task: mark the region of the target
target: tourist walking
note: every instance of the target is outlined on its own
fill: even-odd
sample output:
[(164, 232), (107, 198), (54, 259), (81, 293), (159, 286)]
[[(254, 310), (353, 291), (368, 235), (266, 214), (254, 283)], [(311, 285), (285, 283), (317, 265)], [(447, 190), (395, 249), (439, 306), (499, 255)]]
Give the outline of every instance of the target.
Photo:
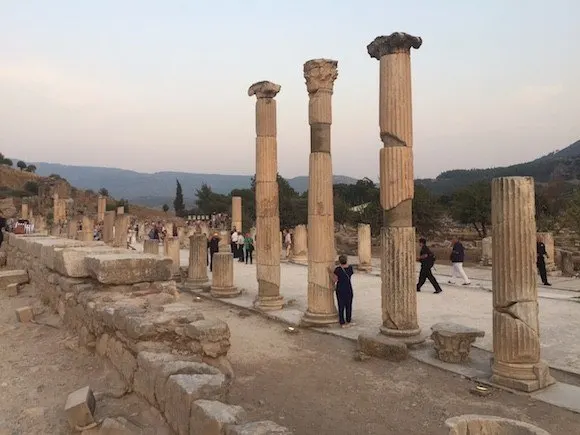
[(417, 292), (420, 292), (423, 285), (428, 279), (435, 289), (435, 294), (441, 293), (442, 290), (431, 270), (434, 265), (435, 261), (435, 257), (431, 250), (428, 248), (427, 243), (425, 238), (420, 238), (419, 241), (421, 248), (419, 256), (417, 259), (421, 264), (418, 283), (417, 284)]
[(248, 259), (251, 265), (252, 264), (253, 264), (254, 241), (250, 234), (251, 233), (247, 233), (244, 239), (245, 259), (245, 263), (248, 264)]
[(537, 266), (543, 285), (550, 286), (552, 285), (548, 281), (547, 277), (547, 273), (545, 261), (545, 257), (549, 257), (548, 256), (545, 245), (542, 240), (540, 236), (537, 237)]
[(230, 234), (230, 240), (231, 252), (233, 253), (233, 257), (234, 259), (238, 258), (237, 242), (238, 242), (239, 235), (237, 231), (236, 227), (234, 227)]
[(292, 236), (290, 230), (286, 229), (285, 231), (285, 235), (284, 240), (286, 251), (286, 258), (290, 258), (290, 256), (292, 248)]
[(352, 266), (347, 264), (347, 255), (339, 255), (339, 266), (332, 271), (333, 273), (332, 277), (336, 285), (336, 289), (335, 290), (337, 299), (339, 319), (340, 326), (344, 328), (355, 325), (355, 323), (351, 321), (352, 314), (353, 290), (351, 278), (354, 272)]
[(240, 231), (238, 235), (237, 248), (238, 257), (238, 261), (242, 263), (244, 262), (244, 254), (245, 238), (242, 232)]
[(461, 277), (464, 281), (462, 285), (470, 285), (470, 282), (463, 268), (465, 253), (464, 247), (457, 237), (452, 240), (452, 251), (450, 256), (450, 260), (452, 264), (452, 273), (451, 278), (449, 281), (450, 285), (455, 283), (455, 278)]
[(210, 254), (210, 259), (209, 263), (210, 271), (214, 270), (213, 269), (213, 257), (215, 253), (219, 252), (219, 243), (220, 239), (217, 232), (215, 232), (209, 242), (208, 241), (208, 246)]

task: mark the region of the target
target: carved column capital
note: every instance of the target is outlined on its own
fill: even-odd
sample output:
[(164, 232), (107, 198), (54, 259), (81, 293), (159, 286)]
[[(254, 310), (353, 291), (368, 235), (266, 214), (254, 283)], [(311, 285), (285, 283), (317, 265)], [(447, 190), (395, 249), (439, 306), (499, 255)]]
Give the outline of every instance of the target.
[(281, 86), (272, 82), (268, 81), (261, 81), (253, 84), (249, 87), (248, 92), (248, 96), (252, 96), (255, 95), (258, 99), (265, 98), (273, 98), (281, 91)]
[(338, 61), (326, 59), (314, 59), (307, 61), (304, 65), (304, 77), (306, 81), (307, 90), (310, 95), (316, 93), (321, 90), (332, 93), (334, 82), (338, 76), (338, 71), (337, 69)]
[(410, 52), (411, 48), (419, 49), (422, 44), (422, 39), (403, 32), (395, 32), (387, 36), (378, 36), (367, 46), (367, 50), (370, 57), (380, 60), (383, 56), (396, 53)]

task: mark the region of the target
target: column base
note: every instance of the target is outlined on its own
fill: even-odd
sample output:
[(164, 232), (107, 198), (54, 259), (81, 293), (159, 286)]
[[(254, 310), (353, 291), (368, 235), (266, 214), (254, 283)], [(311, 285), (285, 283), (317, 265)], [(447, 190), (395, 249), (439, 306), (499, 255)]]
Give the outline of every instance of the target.
[(192, 279), (189, 278), (185, 279), (183, 284), (185, 288), (194, 289), (200, 289), (204, 287), (209, 283), (209, 279)]
[(228, 287), (218, 287), (212, 286), (210, 290), (210, 294), (214, 297), (219, 298), (231, 298), (239, 296), (241, 292), (238, 288), (234, 286)]
[(308, 260), (307, 257), (299, 256), (292, 256), (287, 259), (287, 261), (289, 261), (291, 263), (303, 264), (307, 263)]
[(284, 303), (284, 298), (281, 296), (258, 296), (258, 300), (256, 302), (255, 307), (263, 311), (267, 311), (282, 310)]
[(426, 335), (422, 334), (420, 328), (409, 330), (401, 330), (388, 328), (384, 326), (380, 326), (380, 333), (384, 335), (406, 344), (408, 346), (410, 346), (423, 343), (426, 339)]
[(494, 361), (492, 368), (491, 382), (515, 390), (527, 392), (533, 392), (547, 387), (555, 383), (554, 378), (549, 373), (549, 367), (545, 362), (541, 361), (535, 364), (516, 364)]
[(326, 326), (338, 323), (338, 313), (314, 313), (306, 311), (302, 318), (302, 323), (306, 326)]
[(367, 263), (357, 264), (357, 270), (359, 270), (365, 272), (370, 272), (372, 269), (372, 265)]

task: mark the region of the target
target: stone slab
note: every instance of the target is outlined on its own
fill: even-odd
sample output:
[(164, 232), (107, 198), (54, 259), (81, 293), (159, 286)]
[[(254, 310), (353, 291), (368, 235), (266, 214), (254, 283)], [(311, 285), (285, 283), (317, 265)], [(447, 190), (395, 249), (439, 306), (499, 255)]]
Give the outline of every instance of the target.
[(542, 401), (580, 414), (580, 387), (575, 385), (558, 382), (542, 390), (532, 394), (532, 397)]
[(97, 254), (121, 254), (125, 253), (123, 249), (106, 246), (92, 246), (88, 247), (84, 246), (82, 247), (74, 247), (56, 250), (54, 252), (54, 270), (63, 275), (76, 278), (83, 278), (90, 277), (90, 273), (85, 260), (87, 256)]
[(360, 334), (358, 338), (358, 350), (368, 355), (383, 359), (390, 361), (404, 361), (409, 355), (408, 347), (404, 343), (379, 334), (379, 335)]
[(86, 386), (69, 394), (64, 409), (70, 426), (74, 429), (77, 427), (84, 427), (94, 422), (94, 414), (96, 406), (96, 402), (92, 391), (89, 386)]
[(246, 422), (247, 416), (245, 411), (242, 407), (234, 405), (228, 405), (218, 401), (202, 400), (194, 401), (191, 409), (190, 426), (190, 434), (217, 435), (222, 435), (225, 431), (226, 425), (238, 425)]
[(0, 273), (0, 289), (6, 289), (8, 285), (13, 284), (21, 284), (28, 283), (29, 279), (27, 271), (23, 270), (2, 270)]
[(24, 306), (26, 307), (17, 308), (15, 311), (16, 317), (18, 322), (25, 323), (31, 322), (34, 318), (34, 313), (32, 307), (28, 306)]
[(166, 281), (170, 279), (171, 275), (171, 259), (167, 257), (162, 257), (151, 254), (129, 253), (123, 254), (95, 254), (87, 255), (85, 261), (91, 276), (101, 283), (112, 285), (118, 285), (133, 284), (141, 282), (160, 281)]
[(476, 337), (484, 337), (486, 332), (473, 328), (455, 323), (437, 323), (430, 328), (435, 333), (445, 336), (449, 336), (460, 335)]

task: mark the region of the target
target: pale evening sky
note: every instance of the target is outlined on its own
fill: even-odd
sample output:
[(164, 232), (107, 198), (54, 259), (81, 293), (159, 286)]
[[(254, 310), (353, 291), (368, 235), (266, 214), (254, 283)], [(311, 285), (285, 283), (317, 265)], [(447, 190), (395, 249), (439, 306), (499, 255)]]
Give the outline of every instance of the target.
[(338, 60), (339, 73), (333, 98), (332, 152), (335, 174), (377, 178), (380, 142), (378, 128), (378, 62), (367, 55), (366, 46), (377, 36), (401, 30), (423, 38), (423, 47), (412, 51), (415, 165), (416, 177), (431, 177), (446, 169), (498, 166), (532, 159), (580, 139), (580, 25), (580, 2), (575, 0), (424, 0), (404, 1), (374, 0), (214, 1), (174, 0), (0, 0), (0, 152), (30, 161), (117, 167), (147, 172), (168, 170), (232, 174), (254, 174), (254, 99), (247, 96), (247, 88), (256, 81), (269, 80), (282, 85), (278, 100), (279, 172), (284, 176), (307, 175), (309, 150), (308, 101), (302, 69), (305, 60), (322, 57)]

